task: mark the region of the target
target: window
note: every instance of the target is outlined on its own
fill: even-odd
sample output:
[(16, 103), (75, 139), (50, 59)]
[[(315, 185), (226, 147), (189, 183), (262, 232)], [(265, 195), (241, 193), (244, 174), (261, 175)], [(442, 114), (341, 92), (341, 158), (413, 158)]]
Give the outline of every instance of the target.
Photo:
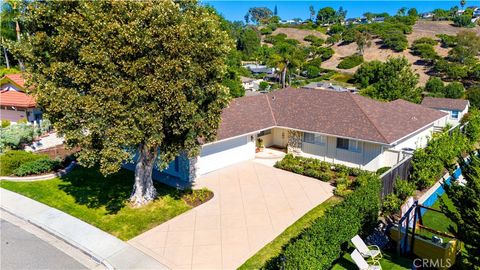
[(454, 119), (458, 119), (459, 113), (459, 111), (451, 111), (451, 118)]
[(361, 150), (360, 145), (361, 145), (359, 141), (353, 140), (349, 140), (349, 150), (353, 152), (360, 152)]
[(349, 149), (349, 140), (347, 139), (341, 138), (337, 138), (337, 148), (347, 150)]
[(307, 143), (315, 144), (320, 145), (324, 145), (326, 142), (326, 137), (323, 135), (311, 133), (304, 133), (304, 139), (303, 141)]
[(262, 131), (256, 135), (259, 137), (271, 134), (271, 129), (266, 130)]

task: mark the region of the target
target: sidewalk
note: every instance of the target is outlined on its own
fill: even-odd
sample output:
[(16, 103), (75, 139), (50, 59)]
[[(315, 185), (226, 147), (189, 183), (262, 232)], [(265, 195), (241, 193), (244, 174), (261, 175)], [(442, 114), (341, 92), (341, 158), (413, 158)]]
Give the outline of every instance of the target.
[(45, 230), (91, 256), (96, 260), (110, 269), (168, 269), (167, 267), (134, 247), (103, 231), (76, 218), (58, 210), (13, 192), (0, 188), (0, 208), (37, 226)]

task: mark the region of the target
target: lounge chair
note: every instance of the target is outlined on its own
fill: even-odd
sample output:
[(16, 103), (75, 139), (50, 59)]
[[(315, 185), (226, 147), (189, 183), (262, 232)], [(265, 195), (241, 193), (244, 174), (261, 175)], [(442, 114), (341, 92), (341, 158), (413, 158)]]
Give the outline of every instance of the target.
[(373, 261), (372, 264), (367, 263), (367, 262), (357, 249), (356, 249), (351, 253), (351, 257), (359, 269), (360, 270), (381, 270), (382, 268), (379, 262), (380, 261)]
[(377, 245), (367, 246), (360, 236), (356, 235), (350, 240), (358, 251), (364, 258), (369, 259), (376, 261), (380, 260), (382, 258), (382, 254), (380, 249)]

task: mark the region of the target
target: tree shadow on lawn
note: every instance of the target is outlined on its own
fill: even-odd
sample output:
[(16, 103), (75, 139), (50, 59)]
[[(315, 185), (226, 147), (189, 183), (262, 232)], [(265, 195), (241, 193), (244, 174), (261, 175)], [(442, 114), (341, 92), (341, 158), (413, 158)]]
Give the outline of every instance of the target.
[[(59, 185), (59, 189), (74, 197), (76, 202), (81, 205), (85, 205), (90, 208), (96, 208), (105, 207), (109, 214), (115, 214), (123, 208), (127, 203), (133, 189), (134, 175), (130, 170), (122, 169), (117, 173), (104, 177), (100, 172), (98, 167), (92, 168), (87, 168), (78, 166), (71, 172), (60, 179), (64, 182)], [(182, 194), (180, 190), (159, 183), (154, 181), (154, 185), (157, 191), (158, 195), (157, 199), (168, 195), (175, 199), (180, 199)]]

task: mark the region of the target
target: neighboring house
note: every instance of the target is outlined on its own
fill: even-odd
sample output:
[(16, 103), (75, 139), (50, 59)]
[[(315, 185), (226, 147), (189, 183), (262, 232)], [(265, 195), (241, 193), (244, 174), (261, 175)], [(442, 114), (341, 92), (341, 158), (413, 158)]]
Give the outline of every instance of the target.
[(264, 80), (260, 79), (258, 79), (245, 77), (241, 76), (240, 78), (242, 85), (245, 90), (255, 91), (259, 90), (260, 83)]
[(425, 97), (422, 101), (421, 105), (430, 108), (438, 110), (445, 112), (449, 114), (447, 121), (449, 125), (455, 126), (459, 124), (464, 115), (468, 112), (470, 104), (468, 100), (461, 99), (439, 98), (429, 97)]
[(341, 92), (347, 92), (356, 93), (359, 91), (355, 88), (345, 88), (341, 86), (337, 85), (327, 82), (313, 82), (301, 87), (305, 89), (320, 90), (327, 90)]
[(184, 155), (172, 162), (166, 172), (173, 171), (184, 181), (192, 181), (198, 176), (224, 167), (255, 158), (256, 142), (257, 138), (262, 138), (266, 147), (272, 146), (286, 148), (288, 152), (303, 156), (314, 157), (325, 161), (373, 171), (386, 166), (393, 166), (403, 159), (407, 152), (420, 147), (425, 147), (434, 130), (434, 126), (446, 123), (447, 114), (439, 111), (401, 100), (385, 103), (347, 92), (324, 91), (287, 88), (262, 95), (238, 98), (231, 101), (228, 107), (223, 110), (221, 123), (217, 133), (217, 141), (203, 145), (199, 157), (187, 159)]
[(8, 120), (15, 123), (22, 119), (26, 119), (29, 123), (40, 122), (42, 118), (42, 112), (37, 107), (35, 99), (31, 96), (25, 93), (25, 80), (21, 74), (8, 74), (0, 79), (0, 108), (1, 120)]
[(425, 12), (427, 13), (423, 13), (422, 12), (421, 17), (425, 19), (429, 19), (434, 17), (434, 14), (431, 12)]
[(242, 67), (244, 67), (248, 69), (253, 73), (259, 74), (263, 73), (268, 74), (274, 74), (275, 72), (275, 68), (271, 68), (265, 65), (253, 64), (247, 64)]

